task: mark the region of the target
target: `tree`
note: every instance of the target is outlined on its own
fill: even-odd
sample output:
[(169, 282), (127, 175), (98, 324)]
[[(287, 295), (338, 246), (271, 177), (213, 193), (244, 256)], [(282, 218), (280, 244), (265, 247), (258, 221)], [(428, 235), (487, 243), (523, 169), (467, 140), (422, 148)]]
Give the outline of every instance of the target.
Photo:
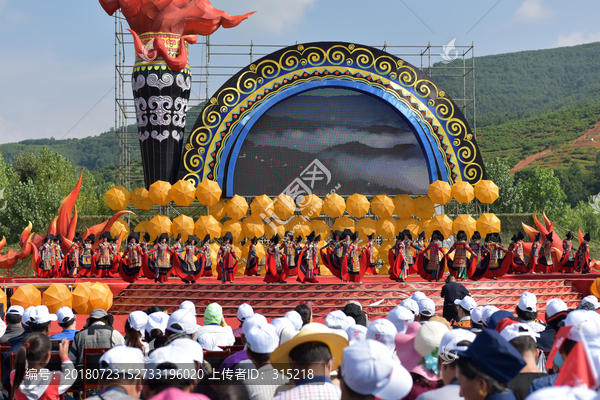
[(522, 188), (510, 175), (510, 169), (508, 163), (502, 159), (497, 157), (485, 163), (486, 170), (488, 179), (494, 182), (499, 187), (499, 199), (490, 205), (490, 212), (497, 213), (517, 213), (521, 211), (522, 196), (523, 198)]
[(567, 169), (559, 169), (554, 171), (557, 178), (558, 177), (561, 183), (561, 187), (567, 197), (567, 201), (572, 207), (576, 207), (581, 201), (587, 201), (589, 197), (592, 193), (590, 192), (591, 186), (589, 177), (586, 177), (585, 172), (579, 163), (575, 162)]
[(522, 209), (526, 212), (539, 212), (546, 211), (547, 213), (556, 217), (564, 207), (564, 203), (566, 196), (561, 187), (561, 182), (554, 174), (554, 170), (543, 169), (539, 167), (535, 169), (532, 177), (526, 181), (519, 181), (523, 188), (523, 194)]

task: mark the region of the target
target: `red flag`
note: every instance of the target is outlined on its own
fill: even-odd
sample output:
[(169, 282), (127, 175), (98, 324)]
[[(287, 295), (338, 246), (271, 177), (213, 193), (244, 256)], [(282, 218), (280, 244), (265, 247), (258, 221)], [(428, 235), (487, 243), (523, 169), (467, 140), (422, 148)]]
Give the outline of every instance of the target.
[(545, 369), (553, 369), (553, 362), (555, 357), (568, 335), (572, 327), (573, 326), (562, 326), (558, 331), (555, 337), (554, 343), (550, 353), (546, 362)]
[(555, 386), (561, 386), (580, 387), (585, 386), (589, 388), (595, 387), (596, 383), (593, 367), (587, 355), (584, 343), (578, 342), (573, 348), (567, 357), (559, 373)]

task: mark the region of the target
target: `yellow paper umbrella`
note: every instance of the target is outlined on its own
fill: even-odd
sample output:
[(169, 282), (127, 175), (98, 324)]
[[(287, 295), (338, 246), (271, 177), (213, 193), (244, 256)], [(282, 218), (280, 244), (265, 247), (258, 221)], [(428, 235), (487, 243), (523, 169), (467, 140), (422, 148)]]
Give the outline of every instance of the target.
[(449, 238), (452, 233), (453, 225), (453, 221), (445, 214), (440, 214), (442, 215), (437, 215), (432, 218), (428, 228), (433, 232), (434, 230), (438, 230), (441, 232), (445, 239)]
[(287, 231), (292, 231), (294, 238), (300, 236), (304, 238), (309, 235), (312, 231), (311, 223), (307, 218), (299, 216), (295, 216), (295, 217), (291, 219), (288, 223), (286, 227)]
[(196, 222), (194, 227), (194, 231), (199, 240), (203, 240), (206, 235), (210, 235), (211, 239), (214, 239), (222, 235), (222, 231), (221, 226), (217, 220), (211, 215), (206, 216), (201, 216)]
[(248, 217), (243, 220), (242, 228), (243, 230), (244, 236), (250, 239), (254, 237), (258, 238), (264, 236), (265, 232), (265, 227), (262, 220), (253, 215)]
[(226, 212), (225, 207), (225, 203), (222, 199), (217, 202), (209, 207), (209, 214), (214, 217), (217, 221), (221, 221), (225, 216)]
[(374, 219), (370, 218), (364, 218), (357, 221), (356, 230), (359, 234), (359, 237), (363, 240), (367, 240), (367, 236), (372, 235), (370, 234), (376, 233), (377, 229), (377, 223)]
[(499, 196), (499, 190), (496, 184), (489, 180), (482, 180), (476, 184), (474, 189), (475, 195), (480, 202), (486, 204), (490, 204), (497, 200)]
[(344, 216), (346, 217), (341, 217), (336, 219), (333, 226), (333, 230), (338, 230), (343, 232), (346, 229), (350, 229), (353, 233), (355, 230), (355, 222), (351, 218)]
[(431, 220), (419, 220), (417, 223), (419, 228), (418, 233), (424, 232), (426, 238), (430, 237), (433, 230), (432, 231), (431, 226), (430, 224)]
[(452, 198), (452, 189), (448, 183), (440, 180), (438, 180), (429, 185), (428, 193), (428, 197), (436, 204), (443, 205), (447, 204)]
[(371, 207), (373, 214), (377, 215), (380, 218), (386, 218), (391, 217), (394, 212), (395, 208), (393, 200), (389, 196), (385, 195), (376, 195), (373, 199), (371, 203)]
[(170, 192), (170, 196), (173, 201), (176, 204), (180, 206), (189, 206), (196, 198), (196, 189), (193, 183), (189, 181), (185, 180), (180, 180), (173, 184)]
[(150, 199), (148, 190), (144, 188), (135, 188), (131, 194), (131, 204), (137, 208), (141, 210), (150, 210), (154, 204), (152, 200)]
[(453, 231), (455, 234), (462, 230), (467, 234), (467, 237), (471, 238), (473, 234), (477, 229), (477, 223), (475, 219), (469, 215), (460, 215), (456, 217), (453, 223)]
[(134, 228), (134, 232), (146, 233), (148, 230), (149, 221), (142, 221)]
[(273, 206), (274, 208), (274, 213), (277, 218), (283, 221), (287, 220), (293, 216), (296, 206), (294, 200), (288, 195), (282, 193), (275, 198)]
[(435, 212), (435, 208), (434, 204), (429, 197), (425, 196), (420, 196), (415, 199), (415, 203), (416, 207), (414, 214), (417, 217), (422, 220), (426, 220), (431, 218)]
[(409, 224), (415, 221), (414, 219), (410, 218), (403, 218), (396, 221), (396, 227), (398, 231), (399, 232), (404, 231)]
[(211, 207), (218, 203), (221, 198), (222, 192), (220, 187), (218, 183), (211, 180), (205, 179), (199, 183), (196, 189), (196, 197), (201, 204)]
[(167, 216), (159, 214), (155, 216), (149, 221), (148, 228), (148, 232), (152, 238), (158, 238), (162, 233), (166, 233), (170, 235), (172, 224), (171, 220)]
[(323, 201), (317, 196), (313, 194), (305, 196), (303, 200), (299, 205), (301, 213), (305, 216), (309, 218), (316, 218), (320, 216), (323, 208)]
[(390, 262), (389, 261), (389, 250), (395, 245), (395, 240), (385, 240), (377, 247), (379, 255), (379, 259), (383, 261), (384, 264), (379, 271), (380, 274), (384, 275), (389, 273)]
[(42, 298), (41, 293), (34, 285), (30, 284), (26, 284), (17, 288), (11, 298), (11, 305), (17, 305), (21, 306), (25, 309), (31, 306), (37, 306), (41, 305)]
[(181, 234), (182, 241), (187, 241), (189, 235), (194, 235), (195, 230), (195, 226), (193, 218), (185, 215), (180, 215), (174, 219), (172, 224), (171, 231), (172, 236), (177, 237), (178, 234)]
[(278, 234), (282, 239), (285, 233), (286, 227), (286, 225), (282, 222), (274, 219), (269, 222), (265, 224), (265, 237), (268, 239), (272, 238), (275, 234)]
[(168, 204), (171, 200), (170, 193), (171, 188), (171, 184), (167, 182), (163, 181), (156, 181), (150, 186), (149, 191), (149, 197), (153, 202), (153, 203), (157, 205), (164, 206)]
[(348, 214), (356, 218), (360, 218), (367, 214), (370, 208), (370, 204), (366, 196), (359, 194), (353, 194), (347, 199), (346, 203), (346, 207)]
[(92, 283), (88, 282), (81, 282), (83, 283), (78, 283), (72, 293), (73, 310), (78, 314), (85, 315), (90, 314), (91, 310), (89, 300)]
[(130, 231), (129, 227), (126, 221), (121, 218), (118, 218), (113, 225), (110, 230), (110, 234), (114, 237), (118, 237), (119, 236), (122, 231), (123, 233), (123, 239), (126, 239), (130, 232)]
[(459, 203), (463, 203), (465, 204), (470, 202), (474, 199), (475, 195), (474, 189), (472, 185), (468, 182), (464, 181), (460, 181), (455, 183), (452, 187), (452, 195), (454, 199), (456, 199)]
[(254, 217), (258, 220), (263, 220), (272, 216), (273, 210), (273, 201), (267, 195), (262, 195), (254, 198), (250, 205), (251, 212)]
[[(255, 246), (255, 248), (256, 254), (259, 260), (259, 262), (264, 259), (266, 255), (266, 251), (263, 245), (260, 241), (258, 241)], [(243, 258), (247, 260), (248, 256), (249, 248), (251, 244), (250, 240), (243, 245), (242, 250), (241, 258)]]
[(346, 206), (344, 199), (336, 193), (328, 194), (325, 198), (322, 209), (325, 214), (332, 218), (336, 218), (341, 217), (344, 213)]
[(217, 242), (213, 242), (210, 246), (211, 257), (213, 261), (214, 260), (212, 264), (213, 276), (217, 278), (218, 274), (216, 270), (216, 265), (217, 265), (216, 261), (219, 249), (220, 249), (220, 244)]
[(311, 231), (315, 231), (315, 236), (319, 236), (320, 235), (322, 240), (324, 240), (330, 237), (331, 233), (331, 228), (324, 221), (320, 220), (313, 220), (311, 223)]
[(243, 233), (242, 224), (240, 221), (234, 220), (229, 220), (224, 223), (223, 224), (222, 231), (222, 235), (226, 235), (226, 232), (231, 232), (234, 242), (239, 242), (243, 237)]
[(387, 239), (391, 239), (396, 237), (397, 231), (396, 221), (391, 217), (386, 218), (382, 218), (377, 221), (377, 232), (382, 238)]
[(410, 196), (406, 194), (399, 194), (401, 195), (396, 195), (393, 201), (395, 209), (395, 214), (401, 219), (410, 219), (415, 212), (416, 208), (415, 200)]
[(246, 200), (242, 196), (236, 195), (227, 201), (225, 206), (225, 210), (228, 216), (233, 220), (239, 220), (243, 218), (247, 215), (248, 209), (249, 208)]
[(105, 197), (105, 201), (108, 207), (115, 211), (124, 210), (130, 203), (131, 199), (129, 191), (125, 187), (121, 186), (113, 186), (106, 192)]
[(501, 229), (501, 222), (495, 214), (491, 213), (482, 213), (480, 217), (478, 218), (477, 223), (477, 229), (483, 237), (491, 233), (499, 233)]
[(53, 283), (49, 288), (44, 291), (43, 298), (43, 304), (47, 306), (50, 312), (51, 313), (55, 313), (62, 307), (67, 307), (72, 308), (72, 295), (69, 289), (66, 285), (62, 284)]
[(415, 237), (421, 232), (421, 226), (419, 222), (413, 219), (411, 219), (404, 228), (403, 230), (408, 230), (410, 231), (412, 236)]
[(105, 283), (97, 282), (92, 284), (90, 288), (88, 304), (90, 310), (102, 309), (108, 311), (112, 307), (113, 301), (113, 294), (109, 287)]

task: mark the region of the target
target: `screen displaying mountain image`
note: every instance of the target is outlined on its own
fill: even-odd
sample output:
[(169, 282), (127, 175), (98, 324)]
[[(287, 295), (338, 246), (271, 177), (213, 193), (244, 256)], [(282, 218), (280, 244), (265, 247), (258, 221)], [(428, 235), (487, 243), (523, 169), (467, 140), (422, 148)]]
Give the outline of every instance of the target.
[(239, 152), (236, 162), (233, 186), (234, 193), (245, 196), (269, 195), (275, 197), (300, 178), (306, 190), (323, 197), (336, 187), (339, 195), (350, 195), (356, 193), (367, 195), (388, 194), (426, 194), (430, 182), (425, 158), (414, 134), (405, 118), (389, 105), (374, 97), (348, 89), (326, 88), (311, 90), (289, 98), (271, 108), (257, 121), (248, 134)]

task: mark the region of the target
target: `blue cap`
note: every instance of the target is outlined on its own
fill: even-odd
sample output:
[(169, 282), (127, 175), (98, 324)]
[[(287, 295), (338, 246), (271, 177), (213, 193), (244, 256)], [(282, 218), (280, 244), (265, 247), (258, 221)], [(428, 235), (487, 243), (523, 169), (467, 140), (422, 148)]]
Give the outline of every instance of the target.
[(515, 317), (514, 316), (511, 312), (503, 310), (502, 310), (495, 312), (490, 318), (487, 324), (488, 328), (495, 330), (497, 325), (502, 319)]
[(502, 383), (506, 384), (519, 374), (520, 370), (525, 367), (526, 363), (518, 351), (497, 332), (490, 329), (484, 329), (478, 334), (476, 338), (466, 351), (457, 351), (458, 357), (471, 359), (483, 372)]

